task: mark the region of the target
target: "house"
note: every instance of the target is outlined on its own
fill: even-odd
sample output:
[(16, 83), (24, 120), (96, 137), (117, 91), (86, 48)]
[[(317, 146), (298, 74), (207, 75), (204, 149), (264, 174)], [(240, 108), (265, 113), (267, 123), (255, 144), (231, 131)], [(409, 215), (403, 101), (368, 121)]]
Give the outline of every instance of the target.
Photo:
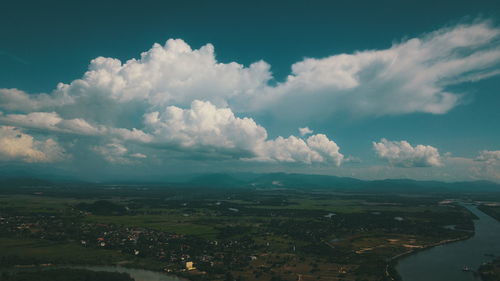
[(196, 269), (194, 266), (192, 261), (188, 261), (189, 262), (186, 262), (185, 266), (187, 271)]

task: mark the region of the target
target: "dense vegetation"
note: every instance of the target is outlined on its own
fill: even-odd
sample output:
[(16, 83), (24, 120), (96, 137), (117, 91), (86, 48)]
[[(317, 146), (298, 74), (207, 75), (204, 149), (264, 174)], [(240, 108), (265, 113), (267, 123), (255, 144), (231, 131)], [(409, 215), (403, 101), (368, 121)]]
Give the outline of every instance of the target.
[(478, 208), (485, 213), (494, 218), (498, 221), (500, 222), (500, 206), (494, 206), (484, 205), (480, 205)]
[[(407, 193), (404, 188), (397, 192), (391, 187), (389, 192), (356, 189), (352, 192), (319, 186), (309, 188), (289, 187), (283, 177), (278, 178), (284, 182), (277, 185), (270, 178), (260, 179), (253, 187), (240, 186), (231, 188), (231, 181), (225, 180), (222, 187), (200, 187), (204, 179), (196, 179), (196, 185), (175, 186), (147, 185), (36, 184), (8, 185), (0, 188), (0, 264), (5, 267), (48, 265), (107, 265), (120, 264), (132, 267), (168, 272), (193, 280), (314, 280), (362, 280), (369, 281), (390, 280), (395, 277), (393, 258), (402, 254), (455, 239), (465, 239), (473, 234), (473, 215), (452, 200), (444, 200), (453, 196), (459, 200), (500, 199), (497, 193)], [(187, 261), (193, 262), (196, 269), (186, 270)], [(352, 182), (356, 187), (363, 183)]]
[(500, 258), (496, 258), (495, 260), (487, 264), (481, 266), (478, 271), (480, 276), (483, 281), (496, 281), (500, 280)]

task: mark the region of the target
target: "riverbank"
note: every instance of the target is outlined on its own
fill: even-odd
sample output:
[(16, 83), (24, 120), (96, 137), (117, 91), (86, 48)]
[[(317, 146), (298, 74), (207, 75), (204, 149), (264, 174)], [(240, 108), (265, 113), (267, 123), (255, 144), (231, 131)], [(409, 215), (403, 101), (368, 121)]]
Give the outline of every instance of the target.
[[(465, 281), (476, 281), (480, 280), (476, 272), (482, 264), (490, 262), (494, 256), (500, 256), (500, 240), (498, 240), (498, 233), (500, 233), (500, 223), (490, 216), (478, 209), (477, 205), (465, 204), (462, 205), (478, 218), (474, 221), (474, 232), (473, 236), (462, 241), (451, 241), (440, 247), (431, 247), (424, 251), (420, 251), (396, 259), (393, 263), (394, 269), (403, 281), (440, 281), (444, 280)], [(389, 280), (397, 280), (393, 274)], [(463, 270), (464, 266), (471, 270)]]
[(472, 238), (474, 236), (474, 232), (472, 232), (468, 235), (454, 239), (448, 239), (444, 240), (424, 246), (420, 248), (415, 248), (394, 256), (390, 258), (386, 266), (385, 274), (387, 280), (394, 281), (401, 281), (402, 279), (395, 268), (400, 259), (416, 253), (422, 251), (427, 250), (434, 247), (465, 240)]
[(48, 281), (79, 281), (83, 280), (102, 281), (136, 281), (128, 273), (114, 272), (99, 271), (84, 269), (62, 268), (47, 268), (30, 270), (26, 269), (7, 272), (3, 271), (0, 276), (1, 281), (23, 281), (27, 280)]
[(478, 273), (482, 280), (487, 281), (491, 281), (500, 280), (500, 257), (497, 257), (497, 258), (489, 263), (485, 264), (484, 264), (479, 268)]
[(51, 264), (49, 265), (23, 265), (15, 266), (12, 268), (6, 268), (0, 269), (0, 272), (18, 272), (22, 271), (31, 272), (41, 271), (62, 270), (81, 270), (97, 272), (104, 272), (126, 274), (130, 276), (136, 281), (186, 281), (190, 280), (178, 276), (159, 271), (156, 271), (138, 268), (127, 267), (116, 265), (61, 265)]

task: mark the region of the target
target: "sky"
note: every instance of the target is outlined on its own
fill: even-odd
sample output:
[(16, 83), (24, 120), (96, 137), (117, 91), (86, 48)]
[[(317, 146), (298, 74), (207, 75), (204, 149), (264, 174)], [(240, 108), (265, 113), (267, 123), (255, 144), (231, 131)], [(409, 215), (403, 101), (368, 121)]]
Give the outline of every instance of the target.
[(500, 4), (494, 0), (464, 1), (183, 1), (145, 1), (1, 1), (0, 6), (0, 173), (64, 176), (88, 180), (167, 180), (183, 174), (222, 172), (287, 172), (344, 176), (366, 179), (402, 178), (449, 181), (480, 180), (500, 181)]

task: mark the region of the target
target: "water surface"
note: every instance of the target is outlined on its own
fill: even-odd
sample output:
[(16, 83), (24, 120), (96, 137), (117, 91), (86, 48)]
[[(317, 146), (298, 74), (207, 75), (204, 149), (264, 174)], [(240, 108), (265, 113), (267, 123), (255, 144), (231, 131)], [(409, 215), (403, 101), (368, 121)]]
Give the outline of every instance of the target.
[(477, 270), (482, 263), (492, 261), (493, 255), (500, 256), (500, 223), (491, 217), (483, 213), (473, 205), (463, 205), (477, 216), (480, 220), (474, 220), (475, 230), (474, 236), (470, 239), (434, 247), (403, 258), (399, 262), (396, 268), (404, 281), (476, 281), (481, 279), (472, 272), (466, 272), (461, 269), (465, 266), (469, 266), (472, 270)]
[(123, 273), (127, 273), (133, 278), (137, 281), (180, 281), (185, 280), (176, 277), (159, 272), (145, 270), (139, 269), (128, 268), (119, 266), (76, 266), (71, 268), (85, 269), (95, 271), (118, 272)]

